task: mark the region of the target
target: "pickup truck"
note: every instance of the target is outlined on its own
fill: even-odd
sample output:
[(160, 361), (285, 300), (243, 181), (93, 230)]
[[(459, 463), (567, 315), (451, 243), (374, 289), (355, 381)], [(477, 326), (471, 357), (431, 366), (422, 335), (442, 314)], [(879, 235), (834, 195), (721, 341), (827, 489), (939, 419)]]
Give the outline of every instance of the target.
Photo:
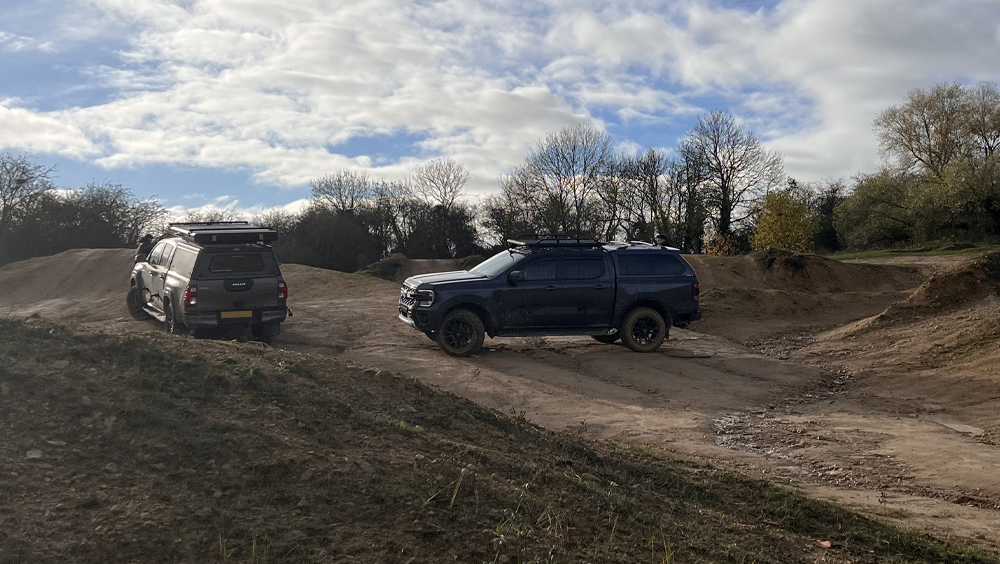
[(420, 275), (408, 278), (402, 286), (398, 306), (400, 320), (436, 341), (445, 352), (454, 356), (469, 356), (480, 349), (486, 337), (566, 335), (589, 335), (605, 344), (620, 340), (634, 352), (653, 352), (668, 338), (670, 326), (684, 327), (702, 317), (699, 308), (700, 285), (695, 272), (675, 248), (645, 244), (627, 243), (604, 243), (583, 239), (539, 239), (508, 242), (508, 248), (470, 270)]
[(183, 333), (201, 330), (217, 330), (228, 337), (243, 338), (247, 336), (268, 344), (280, 333), (280, 326), (287, 316), (288, 287), (282, 276), (273, 249), (267, 244), (277, 239), (277, 232), (243, 222), (208, 222), (204, 223), (171, 223), (168, 228), (169, 237), (160, 240), (146, 256), (138, 256), (130, 278), (130, 288), (126, 296), (126, 304), (131, 316), (137, 320), (156, 318), (168, 333)]

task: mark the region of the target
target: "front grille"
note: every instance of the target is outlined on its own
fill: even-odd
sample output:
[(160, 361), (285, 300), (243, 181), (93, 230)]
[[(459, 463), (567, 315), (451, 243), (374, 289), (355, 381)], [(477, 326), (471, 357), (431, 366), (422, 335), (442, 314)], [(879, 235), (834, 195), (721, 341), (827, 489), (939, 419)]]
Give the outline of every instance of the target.
[(402, 307), (408, 307), (413, 306), (416, 302), (412, 297), (407, 295), (402, 295), (399, 300), (399, 305)]

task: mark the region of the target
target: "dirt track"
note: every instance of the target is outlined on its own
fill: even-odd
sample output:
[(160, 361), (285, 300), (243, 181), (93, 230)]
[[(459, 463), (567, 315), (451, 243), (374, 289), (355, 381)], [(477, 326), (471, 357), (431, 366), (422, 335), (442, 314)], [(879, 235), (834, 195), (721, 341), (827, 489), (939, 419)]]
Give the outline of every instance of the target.
[[(662, 351), (644, 356), (585, 338), (489, 339), (484, 354), (468, 359), (447, 358), (429, 339), (395, 321), (398, 284), (295, 265), (282, 266), (292, 292), (293, 316), (274, 345), (332, 355), (378, 368), (410, 375), (488, 406), (520, 414), (548, 428), (573, 430), (594, 437), (643, 442), (792, 483), (823, 497), (832, 497), (890, 520), (942, 534), (974, 538), (995, 549), (1000, 546), (1000, 485), (993, 478), (1000, 467), (997, 375), (998, 301), (991, 289), (983, 287), (961, 299), (942, 300), (934, 291), (973, 282), (961, 277), (926, 286), (907, 299), (924, 278), (918, 269), (879, 265), (844, 264), (816, 258), (778, 257), (770, 262), (749, 258), (691, 257), (703, 285), (705, 320), (689, 331), (675, 330)], [(149, 330), (150, 325), (129, 321), (122, 304), (130, 261), (128, 250), (80, 250), (0, 268), (0, 314), (14, 316), (36, 313), (50, 319), (66, 318), (109, 331)], [(420, 272), (422, 264), (412, 260), (406, 272)]]

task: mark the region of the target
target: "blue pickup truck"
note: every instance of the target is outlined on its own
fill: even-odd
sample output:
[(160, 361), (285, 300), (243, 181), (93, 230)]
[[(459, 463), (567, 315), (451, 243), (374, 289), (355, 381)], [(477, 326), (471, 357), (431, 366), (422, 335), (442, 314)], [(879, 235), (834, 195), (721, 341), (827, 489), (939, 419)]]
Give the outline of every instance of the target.
[(433, 338), (448, 355), (467, 356), (479, 351), (486, 336), (590, 335), (600, 342), (612, 343), (620, 338), (627, 347), (636, 352), (653, 352), (668, 336), (670, 326), (684, 327), (702, 317), (699, 308), (700, 285), (693, 269), (675, 248), (636, 243), (605, 243), (582, 239), (538, 239), (508, 242), (508, 248), (470, 270), (413, 276), (404, 281), (399, 300), (399, 320)]

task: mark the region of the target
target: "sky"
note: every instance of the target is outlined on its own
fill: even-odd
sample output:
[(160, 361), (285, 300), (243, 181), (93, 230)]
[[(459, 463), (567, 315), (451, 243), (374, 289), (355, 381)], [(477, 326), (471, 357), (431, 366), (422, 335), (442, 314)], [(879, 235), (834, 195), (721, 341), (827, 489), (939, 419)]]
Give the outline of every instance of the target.
[(680, 0), (676, 1), (472, 0), (3, 0), (0, 33), (0, 149), (53, 166), (56, 185), (69, 188), (105, 181), (123, 183), (141, 198), (155, 197), (169, 209), (297, 209), (309, 196), (309, 181), (344, 169), (365, 170), (375, 177), (402, 179), (429, 159), (451, 157), (471, 170), (467, 191), (471, 199), (496, 191), (498, 177), (511, 171), (546, 134), (581, 123), (609, 132), (622, 153), (651, 147), (672, 150), (702, 114), (725, 109), (783, 157), (786, 173), (804, 182), (838, 178), (875, 170), (880, 161), (871, 121), (881, 110), (903, 101), (908, 91), (944, 82), (1000, 81), (1000, 0)]

